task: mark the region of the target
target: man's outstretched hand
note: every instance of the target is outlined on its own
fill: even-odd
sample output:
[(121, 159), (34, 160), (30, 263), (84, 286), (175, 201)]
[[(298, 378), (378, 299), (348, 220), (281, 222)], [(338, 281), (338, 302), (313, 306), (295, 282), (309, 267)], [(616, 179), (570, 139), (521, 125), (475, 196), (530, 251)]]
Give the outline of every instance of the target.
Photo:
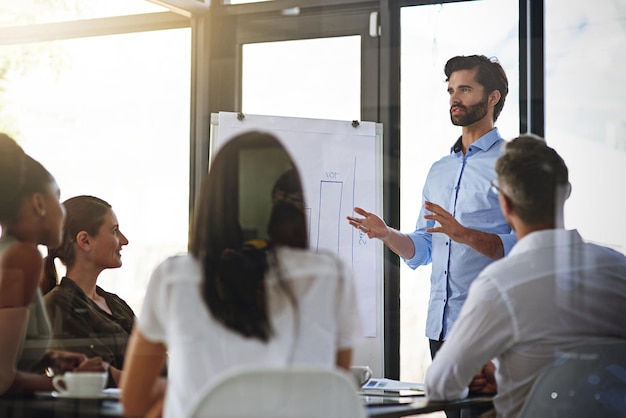
[(359, 218), (348, 216), (347, 219), (349, 224), (366, 234), (370, 239), (375, 238), (383, 240), (389, 237), (391, 233), (387, 225), (380, 217), (361, 208), (355, 206), (354, 212), (363, 217)]

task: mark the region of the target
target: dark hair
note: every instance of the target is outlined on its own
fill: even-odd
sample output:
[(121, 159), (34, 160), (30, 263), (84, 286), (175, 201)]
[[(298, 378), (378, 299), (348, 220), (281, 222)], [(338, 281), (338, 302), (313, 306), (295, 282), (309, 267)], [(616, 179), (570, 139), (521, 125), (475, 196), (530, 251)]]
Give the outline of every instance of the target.
[(22, 148), (10, 136), (0, 132), (0, 224), (11, 223), (17, 220), (20, 208), (24, 199), (36, 193), (44, 193), (48, 185), (54, 181), (52, 175), (37, 161), (24, 152)]
[(74, 247), (76, 236), (80, 231), (85, 231), (92, 236), (96, 236), (100, 228), (104, 223), (106, 214), (111, 210), (111, 205), (102, 199), (93, 196), (81, 195), (66, 200), (63, 204), (66, 210), (66, 214), (63, 231), (63, 236), (61, 244), (56, 248), (49, 248), (48, 255), (45, 260), (45, 270), (42, 286), (44, 293), (52, 289), (57, 283), (58, 276), (54, 262), (54, 258), (59, 258), (63, 264), (69, 267), (73, 266), (75, 261), (75, 247)]
[(484, 87), (486, 96), (497, 89), (500, 93), (501, 97), (498, 103), (494, 107), (494, 122), (496, 121), (504, 105), (506, 97), (508, 93), (508, 80), (504, 70), (496, 58), (489, 58), (483, 55), (473, 55), (469, 56), (456, 56), (448, 60), (444, 68), (447, 82), (454, 71), (477, 69), (476, 77), (476, 81)]
[(303, 192), (298, 173), (293, 167), (281, 175), (274, 185), (272, 192), (272, 209), (267, 230), (271, 242), (298, 248), (307, 248), (308, 244), (308, 237), (305, 218)]
[(556, 215), (569, 195), (570, 187), (568, 179), (568, 169), (564, 161), (554, 149), (548, 146), (543, 138), (532, 134), (524, 134), (506, 143), (505, 152), (497, 161), (495, 168), (502, 193), (509, 200), (517, 215), (524, 222), (533, 225), (545, 225), (554, 226)]
[[(254, 131), (242, 134), (228, 141), (221, 149), (212, 162), (208, 175), (204, 178), (196, 208), (190, 243), (190, 252), (201, 262), (203, 269), (202, 294), (211, 314), (226, 327), (245, 336), (267, 342), (273, 333), (265, 294), (265, 277), (270, 267), (275, 268), (279, 284), (295, 310), (297, 303), (283, 276), (275, 251), (277, 245), (304, 248), (308, 246), (304, 213), (301, 209), (284, 202), (273, 205), (267, 229), (270, 236), (270, 244), (245, 243), (239, 219), (239, 205), (251, 206), (254, 202), (240, 202), (239, 183), (240, 156), (242, 152), (254, 149), (271, 149), (279, 151), (293, 166), (293, 161), (286, 150), (276, 138), (269, 134)], [(298, 173), (294, 170), (299, 190), (301, 189)], [(292, 225), (287, 229), (283, 223)]]

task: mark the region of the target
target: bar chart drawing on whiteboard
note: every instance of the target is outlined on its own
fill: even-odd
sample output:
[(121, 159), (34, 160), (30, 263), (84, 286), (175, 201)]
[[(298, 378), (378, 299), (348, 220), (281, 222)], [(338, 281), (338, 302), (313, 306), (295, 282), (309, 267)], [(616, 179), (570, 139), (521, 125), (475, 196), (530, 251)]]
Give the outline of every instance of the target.
[(340, 243), (341, 237), (340, 232), (340, 228), (342, 220), (341, 212), (342, 206), (341, 204), (343, 192), (343, 182), (339, 181), (328, 181), (320, 180), (319, 199), (319, 211), (318, 220), (317, 237), (314, 248), (319, 249), (327, 249), (339, 255)]

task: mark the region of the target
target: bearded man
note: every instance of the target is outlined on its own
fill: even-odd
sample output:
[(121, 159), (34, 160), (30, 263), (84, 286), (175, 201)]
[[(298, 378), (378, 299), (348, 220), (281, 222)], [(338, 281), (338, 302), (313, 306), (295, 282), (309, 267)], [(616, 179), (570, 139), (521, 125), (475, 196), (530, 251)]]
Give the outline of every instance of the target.
[(495, 178), (494, 166), (503, 149), (504, 141), (494, 125), (503, 107), (508, 90), (508, 82), (505, 72), (496, 59), (490, 59), (482, 55), (452, 57), (444, 67), (450, 101), (450, 117), (453, 124), (462, 128), (462, 134), (451, 148), (450, 153), (432, 165), (424, 185), (422, 203), (415, 231), (403, 233), (386, 225), (380, 217), (361, 208), (353, 209), (360, 217), (348, 217), (349, 223), (372, 238), (377, 238), (398, 255), (413, 269), (432, 262), (431, 288), (425, 335), (429, 338), (431, 354), (433, 358), (445, 340), (458, 316), (471, 284), (481, 270), (495, 260), (504, 257), (516, 242), (515, 234), (507, 223), (499, 207), (497, 194), (490, 190), (490, 181)]

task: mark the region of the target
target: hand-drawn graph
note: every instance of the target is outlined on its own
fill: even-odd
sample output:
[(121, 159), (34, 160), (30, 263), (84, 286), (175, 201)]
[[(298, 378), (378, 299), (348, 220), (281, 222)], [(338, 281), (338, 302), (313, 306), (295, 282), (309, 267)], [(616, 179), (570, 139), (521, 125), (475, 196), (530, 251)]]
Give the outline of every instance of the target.
[[(315, 248), (322, 248), (330, 250), (339, 255), (340, 243), (340, 226), (342, 221), (341, 210), (342, 202), (343, 182), (339, 181), (324, 181), (320, 181), (319, 198), (319, 209), (317, 239)], [(321, 225), (323, 221), (326, 225)]]

